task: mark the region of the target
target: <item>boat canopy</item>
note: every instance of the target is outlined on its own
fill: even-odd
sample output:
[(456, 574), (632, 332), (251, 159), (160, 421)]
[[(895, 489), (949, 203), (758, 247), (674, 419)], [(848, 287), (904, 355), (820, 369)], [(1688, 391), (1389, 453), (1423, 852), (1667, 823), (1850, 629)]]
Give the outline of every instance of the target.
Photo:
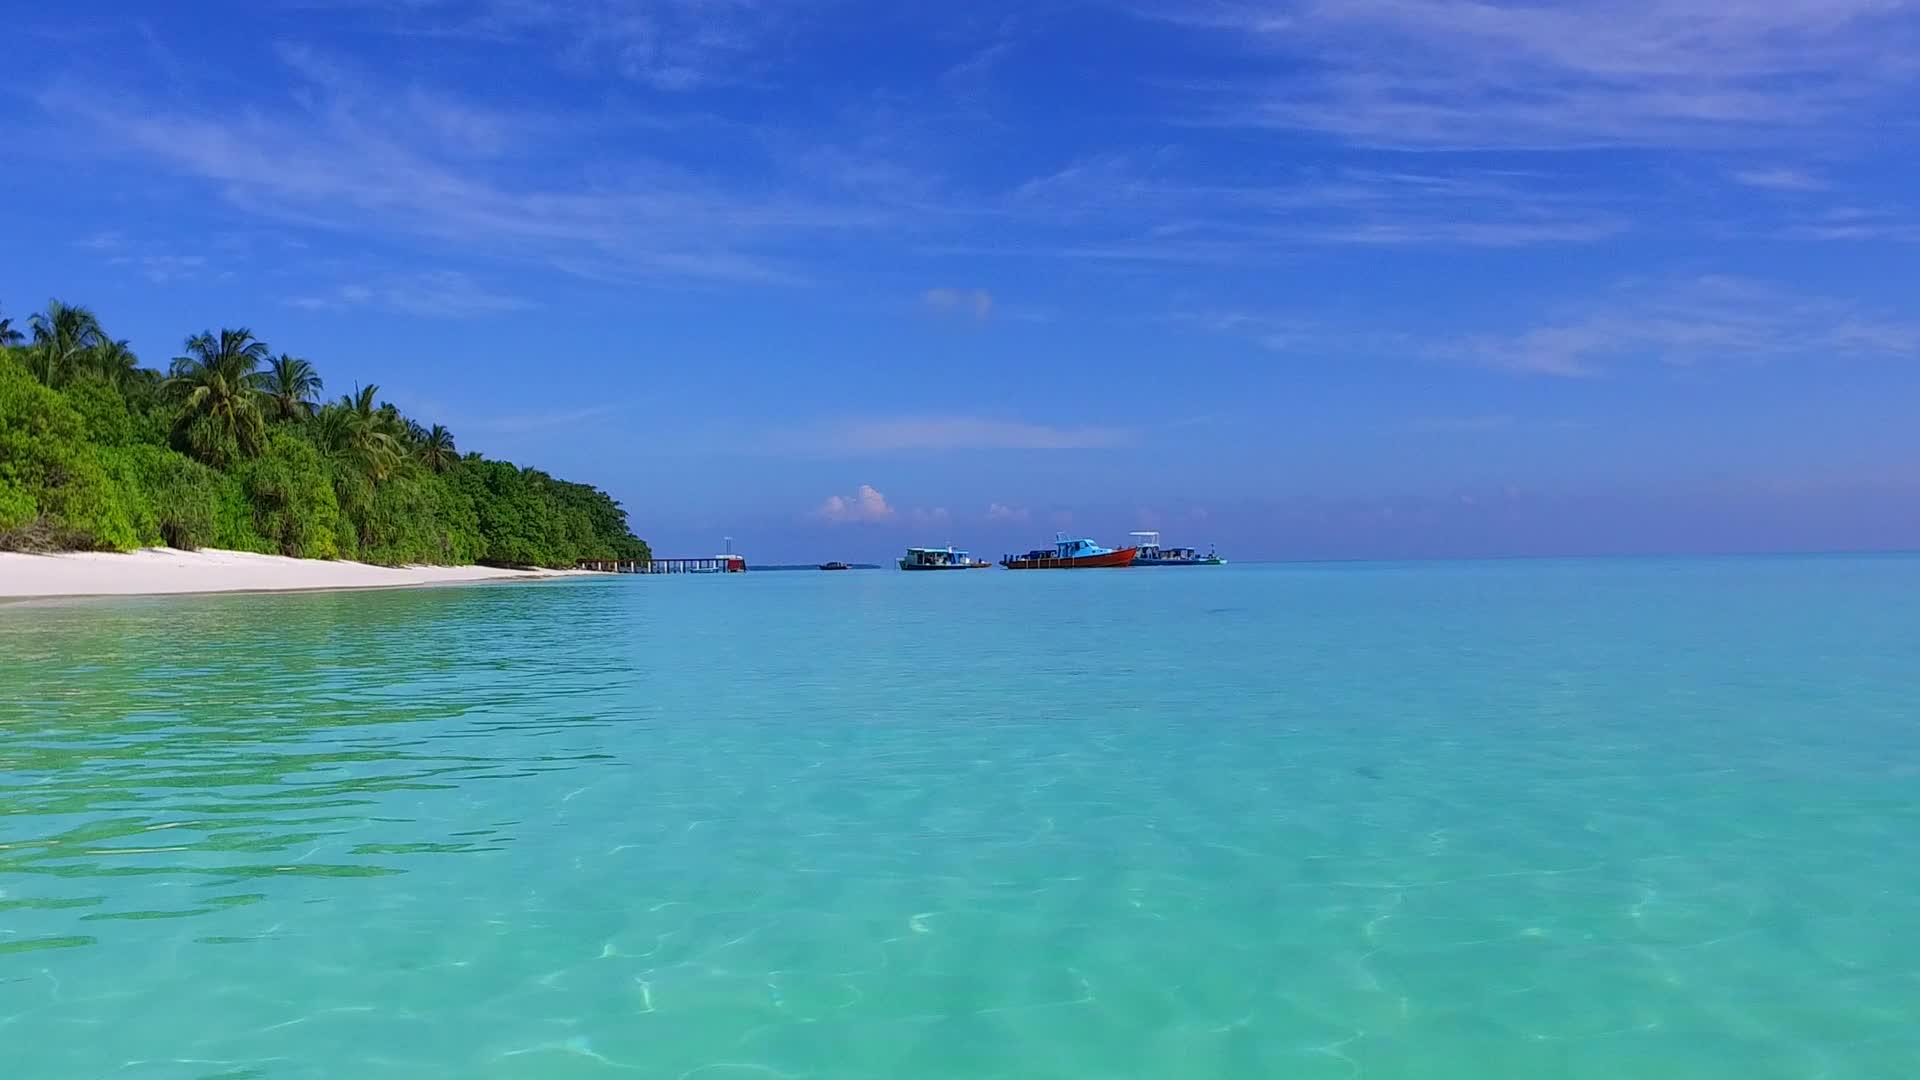
[(1061, 536), (1056, 539), (1056, 550), (1059, 557), (1068, 558), (1094, 554), (1106, 554), (1111, 550), (1097, 544), (1089, 538), (1069, 538)]
[(947, 547), (910, 547), (906, 549), (906, 557), (902, 560), (902, 564), (926, 567), (940, 567), (969, 565), (972, 561), (969, 551)]

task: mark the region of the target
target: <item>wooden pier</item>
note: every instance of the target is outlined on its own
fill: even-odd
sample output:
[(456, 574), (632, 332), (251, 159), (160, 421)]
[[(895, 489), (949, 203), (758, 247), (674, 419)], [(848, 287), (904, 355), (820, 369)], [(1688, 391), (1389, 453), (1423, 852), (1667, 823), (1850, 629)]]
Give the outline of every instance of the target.
[(609, 573), (652, 574), (710, 574), (743, 572), (747, 569), (744, 557), (737, 555), (722, 555), (699, 558), (654, 558), (646, 560), (582, 560), (577, 564), (579, 569)]

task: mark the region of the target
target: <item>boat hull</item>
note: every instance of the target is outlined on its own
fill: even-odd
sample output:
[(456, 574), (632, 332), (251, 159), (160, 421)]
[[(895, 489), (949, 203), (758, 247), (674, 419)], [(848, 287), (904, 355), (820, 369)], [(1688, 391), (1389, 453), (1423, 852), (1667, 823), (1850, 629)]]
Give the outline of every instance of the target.
[(1217, 558), (1179, 559), (1162, 559), (1138, 558), (1133, 565), (1140, 566), (1211, 566), (1224, 565), (1226, 560)]
[(1137, 553), (1137, 548), (1126, 548), (1102, 554), (1065, 558), (1050, 555), (1036, 558), (1012, 557), (1003, 560), (1001, 565), (1009, 569), (1066, 569), (1089, 568), (1114, 568), (1132, 566)]
[(923, 565), (911, 563), (907, 560), (903, 559), (898, 562), (902, 571), (940, 571), (986, 569), (993, 564), (983, 561), (934, 565)]

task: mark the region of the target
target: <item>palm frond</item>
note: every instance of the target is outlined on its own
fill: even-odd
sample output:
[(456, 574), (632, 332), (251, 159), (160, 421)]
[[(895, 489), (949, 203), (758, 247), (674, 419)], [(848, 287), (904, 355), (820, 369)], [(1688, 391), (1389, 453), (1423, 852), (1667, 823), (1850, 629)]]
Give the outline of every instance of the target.
[(256, 454), (266, 441), (262, 407), (268, 401), (259, 367), (270, 355), (266, 344), (255, 339), (245, 328), (202, 332), (187, 338), (183, 355), (174, 359), (164, 387), (181, 398), (182, 412), (176, 436), (198, 455), (214, 464), (223, 464), (230, 453)]

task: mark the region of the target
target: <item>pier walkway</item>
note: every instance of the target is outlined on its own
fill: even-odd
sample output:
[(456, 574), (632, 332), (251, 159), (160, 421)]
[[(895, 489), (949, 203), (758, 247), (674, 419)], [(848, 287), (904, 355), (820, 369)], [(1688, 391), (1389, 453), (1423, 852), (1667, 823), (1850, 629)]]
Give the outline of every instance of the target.
[(745, 558), (736, 554), (696, 558), (654, 558), (646, 560), (582, 560), (577, 564), (579, 569), (611, 573), (652, 574), (704, 574), (745, 572), (746, 568)]

